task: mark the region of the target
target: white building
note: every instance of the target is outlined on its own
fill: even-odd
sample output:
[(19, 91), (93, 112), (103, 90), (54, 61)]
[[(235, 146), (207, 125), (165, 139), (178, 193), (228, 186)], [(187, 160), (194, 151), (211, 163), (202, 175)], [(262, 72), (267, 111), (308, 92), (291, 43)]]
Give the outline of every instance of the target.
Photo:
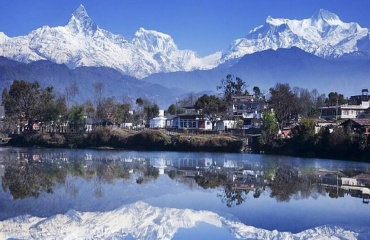
[(327, 119), (352, 119), (357, 117), (358, 116), (370, 107), (370, 101), (362, 101), (360, 104), (356, 105), (352, 105), (346, 104), (335, 106), (321, 107), (319, 108), (320, 118)]
[(218, 131), (224, 131), (228, 129), (232, 129), (237, 128), (237, 122), (234, 120), (218, 120), (215, 125), (215, 130)]
[(154, 118), (150, 120), (150, 128), (165, 128), (166, 126), (166, 122), (167, 118), (162, 116), (160, 116), (155, 118)]
[(243, 128), (247, 129), (253, 127), (260, 127), (261, 124), (262, 114), (265, 108), (265, 104), (264, 101), (258, 99), (253, 95), (245, 95), (241, 96), (236, 96), (232, 97), (232, 101), (228, 108), (229, 115), (233, 115), (234, 119), (239, 119), (243, 121)]

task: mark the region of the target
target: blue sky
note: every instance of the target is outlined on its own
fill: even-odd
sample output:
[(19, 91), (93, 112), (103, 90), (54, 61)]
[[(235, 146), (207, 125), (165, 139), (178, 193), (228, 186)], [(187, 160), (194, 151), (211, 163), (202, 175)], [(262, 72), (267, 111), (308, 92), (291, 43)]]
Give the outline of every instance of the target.
[(233, 40), (244, 36), (252, 29), (264, 23), (267, 16), (295, 19), (308, 18), (321, 8), (328, 10), (337, 14), (344, 22), (357, 22), (363, 27), (370, 27), (370, 0), (82, 0), (78, 1), (72, 0), (0, 0), (0, 31), (11, 37), (27, 34), (31, 31), (44, 25), (55, 26), (65, 25), (72, 14), (80, 4), (84, 5), (90, 17), (102, 28), (114, 33), (123, 35), (129, 41), (137, 30), (141, 27), (152, 30), (156, 30), (171, 35), (180, 49), (191, 49), (196, 51), (201, 57), (226, 48)]

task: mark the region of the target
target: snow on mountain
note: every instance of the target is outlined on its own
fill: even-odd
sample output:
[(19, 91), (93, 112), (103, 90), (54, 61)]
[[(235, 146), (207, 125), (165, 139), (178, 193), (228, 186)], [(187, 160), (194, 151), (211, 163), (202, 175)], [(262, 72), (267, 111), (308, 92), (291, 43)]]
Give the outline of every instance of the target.
[[(337, 58), (345, 54), (360, 51), (370, 52), (369, 35), (369, 29), (360, 27), (357, 23), (344, 23), (337, 15), (325, 10), (321, 9), (309, 19), (297, 20), (293, 20), (278, 18), (267, 17), (265, 24), (258, 27), (249, 32), (245, 37), (236, 40), (223, 52), (221, 62), (225, 62), (232, 59), (239, 58), (245, 55), (269, 49), (288, 48), (297, 47), (305, 51), (324, 58)], [(367, 46), (363, 48), (364, 44), (360, 41), (365, 41)]]
[(53, 27), (45, 26), (33, 31), (26, 36), (22, 36), (11, 38), (3, 37), (0, 33), (0, 55), (15, 60), (23, 62), (30, 62), (38, 60), (49, 60), (59, 64), (63, 63), (72, 68), (80, 66), (101, 66), (110, 67), (129, 75), (135, 76), (141, 78), (155, 72), (189, 71), (195, 69), (206, 69), (215, 67), (219, 59), (220, 53), (215, 57), (199, 58), (195, 52), (190, 50), (179, 50), (174, 41), (169, 35), (154, 31), (141, 28), (136, 32), (134, 37), (131, 41), (127, 41), (123, 36), (114, 34), (100, 28), (91, 19), (88, 15), (83, 5), (80, 5), (65, 26)]
[(298, 47), (307, 52), (326, 58), (335, 58), (357, 52), (365, 56), (370, 54), (370, 36), (369, 29), (360, 27), (357, 23), (344, 23), (337, 15), (321, 9), (309, 19), (295, 20), (268, 17), (264, 25), (257, 27), (249, 32), (246, 37), (235, 40), (227, 49), (202, 58), (191, 50), (180, 50), (170, 35), (151, 30), (140, 28), (130, 41), (121, 36), (102, 29), (90, 18), (83, 5), (80, 5), (71, 17), (65, 26), (52, 27), (44, 26), (33, 31), (25, 36), (9, 37), (0, 31), (0, 55), (10, 59), (26, 63), (39, 60), (49, 60), (59, 64), (65, 64), (70, 68), (75, 68), (81, 66), (103, 66), (113, 68), (125, 74), (141, 78), (148, 76), (154, 73), (185, 71), (191, 71), (199, 69), (212, 69), (222, 64), (233, 65), (244, 55), (271, 49)]
[(82, 212), (70, 210), (64, 214), (60, 214), (45, 218), (34, 217), (29, 215), (21, 216), (0, 222), (0, 237), (15, 239), (124, 239), (128, 238), (141, 239), (164, 239), (189, 238), (194, 231), (197, 238), (218, 239), (304, 239), (357, 239), (359, 236), (364, 239), (370, 236), (370, 228), (354, 228), (334, 226), (323, 226), (310, 229), (295, 234), (288, 232), (270, 231), (249, 226), (242, 223), (227, 219), (209, 211), (196, 211), (189, 209), (161, 208), (155, 207), (142, 202), (138, 202), (133, 204), (123, 206), (115, 210), (107, 212)]

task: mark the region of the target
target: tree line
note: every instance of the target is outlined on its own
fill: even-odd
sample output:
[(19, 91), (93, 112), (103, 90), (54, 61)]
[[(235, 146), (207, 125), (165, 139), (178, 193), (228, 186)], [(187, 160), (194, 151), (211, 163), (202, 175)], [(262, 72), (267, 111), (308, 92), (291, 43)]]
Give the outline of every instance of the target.
[(114, 124), (129, 122), (142, 123), (158, 115), (159, 109), (157, 104), (144, 98), (139, 98), (135, 100), (136, 109), (133, 109), (133, 103), (128, 100), (119, 101), (113, 97), (103, 97), (104, 93), (104, 84), (100, 82), (94, 84), (94, 92), (93, 101), (89, 100), (80, 104), (73, 104), (74, 99), (78, 93), (78, 85), (73, 83), (65, 88), (65, 94), (56, 94), (53, 87), (42, 88), (38, 82), (29, 82), (22, 80), (14, 80), (9, 89), (4, 88), (2, 94), (2, 105), (5, 111), (5, 118), (3, 122), (3, 131), (10, 133), (14, 132), (16, 126), (23, 122), (22, 130), (33, 130), (33, 126), (35, 122), (41, 122), (48, 126), (58, 128), (64, 125), (68, 122), (74, 131), (82, 131), (85, 123), (87, 119), (91, 119), (95, 122), (109, 121)]
[[(104, 97), (104, 83), (98, 82), (93, 84), (94, 93), (93, 101), (89, 100), (81, 104), (73, 104), (75, 98), (79, 91), (77, 83), (73, 83), (65, 88), (65, 94), (56, 94), (52, 87), (42, 88), (37, 81), (32, 83), (22, 80), (14, 80), (9, 90), (5, 88), (2, 93), (2, 101), (5, 111), (4, 129), (8, 132), (12, 132), (19, 121), (27, 122), (25, 129), (32, 130), (34, 121), (42, 122), (54, 126), (59, 126), (68, 121), (75, 131), (81, 130), (86, 119), (92, 119), (96, 121), (107, 120), (114, 124), (131, 122), (135, 125), (143, 125), (159, 114), (159, 105), (145, 98), (139, 98), (134, 101), (126, 99), (118, 100), (112, 97)], [(267, 92), (262, 92), (258, 86), (253, 87), (252, 93), (258, 101), (266, 105), (263, 121), (267, 127), (267, 132), (274, 132), (276, 128), (280, 129), (299, 116), (304, 117), (318, 117), (318, 107), (347, 103), (343, 95), (332, 91), (327, 97), (316, 90), (312, 90), (296, 87), (292, 88), (287, 84), (278, 83)], [(172, 104), (166, 109), (166, 113), (173, 115), (184, 113), (184, 106), (193, 106), (211, 119), (224, 118), (230, 118), (227, 108), (232, 101), (232, 97), (237, 96), (249, 95), (248, 84), (238, 77), (228, 74), (215, 88), (222, 93), (215, 95), (209, 95), (205, 94), (201, 96), (191, 93), (186, 97)], [(272, 108), (273, 114), (269, 113)]]

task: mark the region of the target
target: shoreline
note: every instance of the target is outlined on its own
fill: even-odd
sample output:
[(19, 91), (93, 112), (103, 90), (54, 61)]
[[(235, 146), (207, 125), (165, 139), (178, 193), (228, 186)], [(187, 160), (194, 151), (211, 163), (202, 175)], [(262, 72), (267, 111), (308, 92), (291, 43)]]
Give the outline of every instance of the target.
[(191, 151), (198, 152), (202, 151), (207, 152), (244, 152), (245, 147), (243, 141), (237, 138), (231, 136), (198, 134), (186, 134), (168, 135), (165, 131), (149, 129), (135, 132), (116, 129), (105, 129), (101, 128), (88, 133), (64, 134), (56, 133), (34, 132), (25, 132), (19, 135), (14, 135), (9, 139), (8, 143), (3, 144), (3, 146), (18, 147), (32, 147), (86, 149), (121, 150), (141, 150), (145, 151), (149, 150), (162, 151)]

